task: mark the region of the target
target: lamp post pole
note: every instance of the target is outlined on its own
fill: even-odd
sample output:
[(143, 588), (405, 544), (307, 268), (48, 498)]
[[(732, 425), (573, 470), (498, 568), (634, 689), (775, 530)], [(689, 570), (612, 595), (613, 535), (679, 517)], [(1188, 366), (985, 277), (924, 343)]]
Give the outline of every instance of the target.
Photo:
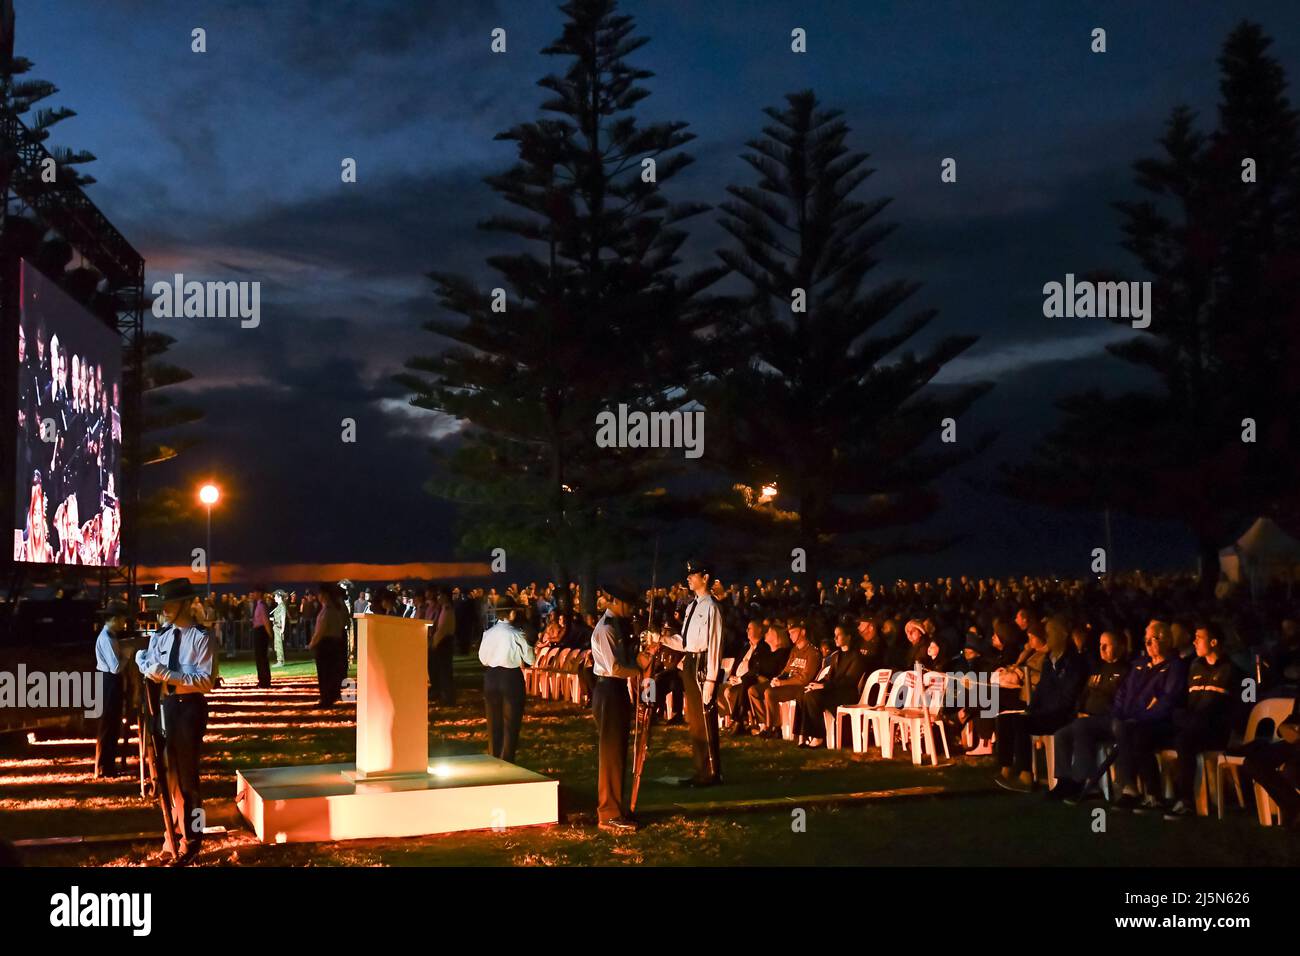
[(206, 567), (207, 582), (206, 583), (207, 597), (211, 599), (212, 591), (212, 560), (211, 537), (212, 515), (212, 506), (209, 502), (207, 505), (207, 534), (206, 553), (207, 559), (205, 563)]

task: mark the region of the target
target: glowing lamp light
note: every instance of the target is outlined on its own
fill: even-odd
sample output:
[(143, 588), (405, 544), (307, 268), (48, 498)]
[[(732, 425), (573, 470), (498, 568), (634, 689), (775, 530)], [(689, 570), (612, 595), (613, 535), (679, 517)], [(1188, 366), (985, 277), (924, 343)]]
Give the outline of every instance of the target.
[(453, 775), (451, 768), (444, 764), (436, 764), (428, 767), (428, 772), (433, 776), (439, 778), (445, 778)]
[(202, 503), (210, 507), (218, 502), (220, 495), (219, 490), (214, 484), (205, 484), (199, 491), (199, 498)]

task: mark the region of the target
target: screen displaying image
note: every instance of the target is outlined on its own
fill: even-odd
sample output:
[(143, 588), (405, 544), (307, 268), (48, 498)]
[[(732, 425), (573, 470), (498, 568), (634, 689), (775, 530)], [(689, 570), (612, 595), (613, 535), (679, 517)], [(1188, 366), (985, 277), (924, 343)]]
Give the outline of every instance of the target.
[(121, 361), (119, 336), (26, 261), (21, 263), (20, 295), (21, 303), (17, 341), (17, 450), (14, 531), (14, 560), (24, 562), (117, 566), (120, 562), (120, 514), (118, 498), (121, 455)]

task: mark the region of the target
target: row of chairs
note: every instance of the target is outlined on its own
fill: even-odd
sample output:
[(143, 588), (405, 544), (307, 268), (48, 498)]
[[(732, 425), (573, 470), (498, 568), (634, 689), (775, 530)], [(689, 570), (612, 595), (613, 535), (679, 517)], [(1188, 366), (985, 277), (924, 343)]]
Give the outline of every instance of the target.
[(910, 752), (914, 764), (921, 764), (927, 754), (934, 766), (938, 764), (937, 742), (942, 744), (945, 760), (950, 758), (946, 727), (941, 718), (945, 697), (946, 675), (940, 672), (896, 671), (883, 667), (871, 673), (865, 682), (857, 704), (840, 705), (834, 715), (827, 714), (826, 738), (830, 746), (840, 748), (842, 720), (849, 720), (853, 751), (860, 753), (869, 749), (873, 737), (884, 758), (892, 758), (897, 743)]
[(589, 649), (567, 648), (547, 648), (539, 652), (534, 666), (525, 671), (526, 692), (530, 695), (544, 699), (565, 700), (581, 705), (584, 701), (584, 688), (580, 676), (582, 671), (591, 667), (591, 653)]
[[(940, 716), (944, 704), (946, 675), (936, 672), (903, 671), (896, 680), (893, 671), (880, 668), (867, 678), (858, 704), (841, 705), (833, 718), (827, 714), (827, 739), (830, 746), (841, 747), (840, 734), (843, 719), (849, 719), (853, 751), (861, 753), (869, 748), (873, 736), (883, 757), (892, 758), (896, 742), (909, 750), (916, 765), (928, 754), (933, 765), (938, 763), (934, 732), (937, 727), (945, 758), (950, 757), (945, 725)], [(1211, 796), (1210, 779), (1214, 780), (1213, 797), (1220, 820), (1225, 815), (1225, 782), (1230, 780), (1239, 806), (1246, 806), (1239, 772), (1245, 758), (1212, 750), (1197, 756), (1197, 812), (1208, 816)], [(1295, 703), (1287, 697), (1258, 701), (1250, 713), (1244, 735), (1236, 743), (1255, 740), (1262, 724), (1272, 725), (1273, 740), (1278, 740), (1277, 729), (1291, 712)], [(1254, 787), (1255, 804), (1261, 824), (1267, 826), (1280, 819), (1280, 810), (1257, 783)], [(1177, 755), (1171, 748), (1158, 753), (1167, 800), (1173, 795)], [(1047, 784), (1055, 785), (1052, 736), (1034, 737), (1035, 750), (1044, 750)], [(788, 738), (792, 733), (794, 707), (790, 703), (789, 718), (783, 705), (783, 731)], [(1038, 761), (1034, 761), (1034, 776), (1038, 778)]]

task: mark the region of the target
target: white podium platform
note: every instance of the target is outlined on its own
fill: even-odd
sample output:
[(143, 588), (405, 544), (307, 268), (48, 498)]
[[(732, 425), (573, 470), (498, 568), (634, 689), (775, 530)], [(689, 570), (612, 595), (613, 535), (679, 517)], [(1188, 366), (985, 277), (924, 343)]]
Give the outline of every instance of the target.
[(259, 769), (237, 772), (236, 805), (262, 842), (282, 843), (401, 837), (557, 823), (558, 819), (558, 782), (485, 754), (428, 758), (427, 667), (427, 621), (361, 613), (358, 619), (357, 760), (353, 763)]
[(237, 807), (263, 843), (309, 842), (428, 835), (480, 829), (501, 829), (558, 822), (558, 782), (485, 754), (437, 758), (429, 763), (427, 774), (382, 780), (356, 779), (356, 764), (334, 764), (241, 771), (237, 777)]

